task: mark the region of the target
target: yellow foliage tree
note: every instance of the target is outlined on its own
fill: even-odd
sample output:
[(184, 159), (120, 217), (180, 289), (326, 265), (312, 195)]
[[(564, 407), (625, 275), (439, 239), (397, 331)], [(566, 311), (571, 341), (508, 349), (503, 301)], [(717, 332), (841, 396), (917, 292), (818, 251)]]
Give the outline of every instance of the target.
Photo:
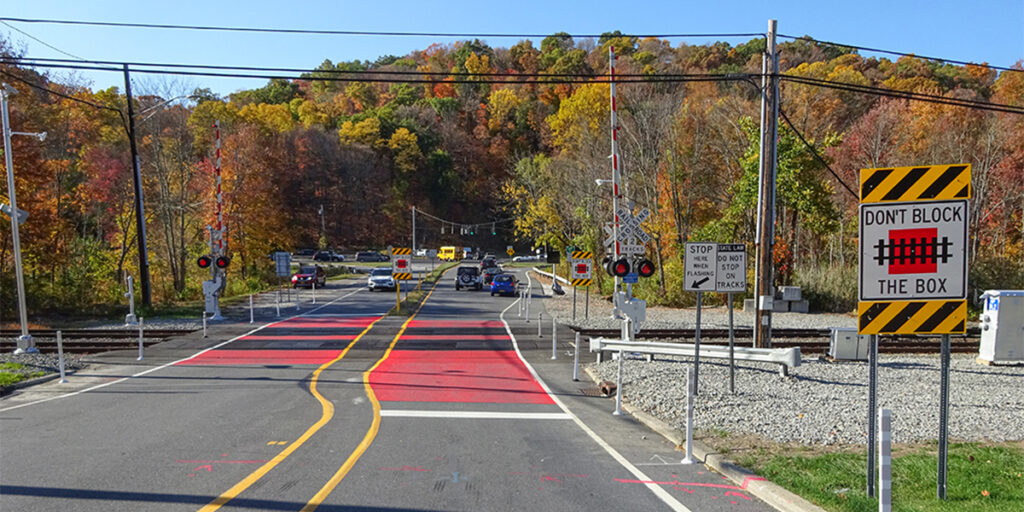
[(342, 143), (355, 144), (361, 144), (372, 147), (380, 147), (383, 142), (380, 136), (380, 122), (378, 118), (374, 117), (370, 117), (356, 123), (349, 121), (344, 122), (338, 132), (339, 137)]
[(394, 156), (394, 161), (397, 168), (403, 172), (408, 173), (414, 171), (417, 167), (423, 156), (418, 145), (418, 139), (416, 135), (405, 128), (401, 127), (394, 132), (388, 142), (388, 147), (393, 150)]
[(295, 128), (296, 124), (287, 105), (281, 104), (272, 105), (264, 103), (257, 104), (250, 104), (243, 107), (239, 113), (242, 119), (249, 123), (257, 126), (266, 133), (283, 133), (291, 130)]
[(522, 104), (523, 98), (510, 89), (498, 89), (490, 95), (487, 109), (489, 113), (488, 126), (489, 130), (493, 133), (500, 131), (508, 120), (509, 116)]
[(601, 131), (607, 127), (610, 110), (609, 101), (609, 86), (605, 84), (588, 84), (581, 87), (571, 96), (561, 102), (558, 112), (548, 117), (547, 121), (552, 129), (554, 146), (571, 151), (579, 149), (584, 141), (598, 137)]

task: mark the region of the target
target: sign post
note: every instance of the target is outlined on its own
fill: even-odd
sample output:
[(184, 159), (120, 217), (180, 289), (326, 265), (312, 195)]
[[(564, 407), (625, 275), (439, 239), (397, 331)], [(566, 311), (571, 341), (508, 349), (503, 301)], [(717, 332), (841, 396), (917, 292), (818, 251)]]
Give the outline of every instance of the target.
[(591, 251), (571, 251), (569, 255), (570, 279), (574, 291), (573, 296), (573, 319), (575, 322), (576, 314), (576, 298), (577, 288), (581, 286), (585, 287), (589, 287), (592, 282), (593, 260), (592, 262), (593, 254)]
[(747, 285), (746, 278), (746, 249), (744, 244), (719, 244), (717, 248), (716, 291), (727, 295), (729, 332), (729, 387), (730, 393), (735, 393), (734, 335), (734, 329), (733, 292), (745, 293)]
[[(860, 177), (860, 200), (858, 333), (872, 335), (871, 356), (877, 349), (877, 334), (942, 334), (937, 497), (946, 499), (948, 440), (949, 334), (964, 333), (966, 320), (968, 203), (971, 193), (971, 164), (947, 165), (862, 169)], [(877, 384), (875, 380), (877, 360), (876, 355), (871, 361), (869, 389), (867, 495), (874, 496), (874, 463), (876, 402)]]
[(697, 292), (696, 303), (696, 319), (694, 357), (694, 395), (700, 391), (697, 385), (699, 373), (699, 360), (700, 356), (702, 296), (704, 291), (715, 291), (717, 283), (717, 244), (705, 242), (687, 242), (685, 247), (684, 290)]

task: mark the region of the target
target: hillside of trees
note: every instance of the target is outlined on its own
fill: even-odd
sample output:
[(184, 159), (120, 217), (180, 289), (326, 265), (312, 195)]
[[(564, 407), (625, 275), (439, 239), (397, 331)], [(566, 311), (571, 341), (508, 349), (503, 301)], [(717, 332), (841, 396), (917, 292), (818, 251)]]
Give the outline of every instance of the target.
[[(757, 188), (760, 80), (696, 78), (761, 73), (763, 38), (741, 44), (673, 45), (663, 40), (612, 35), (578, 41), (562, 33), (500, 49), (476, 40), (429, 47), (403, 56), (382, 56), (374, 62), (325, 62), (298, 78), (271, 80), (263, 87), (221, 97), (178, 79), (132, 75), (155, 302), (197, 300), (205, 274), (193, 262), (206, 250), (206, 225), (214, 222), (213, 122), (220, 121), (225, 213), (232, 263), (229, 279), (236, 290), (257, 289), (273, 280), (269, 252), (319, 246), (351, 250), (409, 244), (412, 206), (447, 220), (479, 226), (473, 235), (422, 217), (417, 226), (423, 246), (454, 244), (492, 248), (572, 245), (602, 253), (603, 223), (610, 221), (610, 189), (595, 185), (595, 178), (610, 178), (609, 85), (587, 80), (607, 77), (609, 46), (617, 52), (619, 139), (629, 201), (652, 210), (650, 255), (661, 271), (636, 288), (651, 303), (687, 305), (694, 299), (681, 291), (681, 246), (687, 239), (745, 243), (753, 250)], [(856, 301), (857, 202), (858, 170), (871, 167), (961, 163), (973, 164), (973, 198), (970, 204), (971, 293), (986, 288), (1024, 288), (1024, 115), (895, 98), (783, 80), (778, 153), (777, 284), (802, 284), (818, 310), (851, 311)], [(48, 131), (48, 139), (13, 138), (18, 202), (31, 216), (20, 228), (31, 310), (85, 310), (91, 305), (123, 302), (125, 274), (137, 275), (137, 242), (123, 89), (96, 90), (41, 68), (25, 66), (14, 42), (0, 40), (0, 78), (20, 91), (11, 98), (11, 121), (16, 131)], [(863, 56), (850, 49), (800, 39), (780, 44), (783, 75), (1024, 107), (1024, 71), (997, 71), (983, 65), (960, 66), (907, 56), (894, 60)], [(0, 299), (5, 316), (16, 308), (10, 230), (0, 237)], [(318, 206), (324, 206), (323, 234)]]

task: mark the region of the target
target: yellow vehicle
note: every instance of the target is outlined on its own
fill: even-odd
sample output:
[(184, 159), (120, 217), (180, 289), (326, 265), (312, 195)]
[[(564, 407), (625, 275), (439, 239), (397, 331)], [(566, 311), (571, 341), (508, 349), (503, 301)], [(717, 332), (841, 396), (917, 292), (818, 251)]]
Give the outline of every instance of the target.
[(456, 247), (452, 246), (445, 246), (440, 248), (438, 255), (438, 259), (442, 261), (455, 261), (459, 259), (460, 254), (456, 252)]

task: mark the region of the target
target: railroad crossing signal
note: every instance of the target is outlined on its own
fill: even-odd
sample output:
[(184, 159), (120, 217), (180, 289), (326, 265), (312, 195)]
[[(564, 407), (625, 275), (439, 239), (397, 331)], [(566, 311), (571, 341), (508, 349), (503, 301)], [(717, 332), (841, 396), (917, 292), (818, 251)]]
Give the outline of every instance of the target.
[(212, 258), (208, 255), (201, 255), (197, 260), (197, 265), (202, 269), (206, 269), (210, 267), (213, 262)]
[(968, 202), (970, 195), (971, 164), (868, 169), (861, 170), (861, 181), (858, 334), (948, 334), (965, 332), (966, 315)]
[[(631, 209), (620, 206), (616, 212), (619, 224), (618, 231), (619, 253), (630, 255), (642, 254), (646, 252), (645, 244), (652, 238), (639, 225), (650, 216), (650, 210), (646, 208), (641, 209), (634, 217)], [(615, 242), (614, 231), (611, 225), (605, 225), (604, 229), (609, 237), (603, 242), (609, 253), (614, 253), (614, 246)]]

